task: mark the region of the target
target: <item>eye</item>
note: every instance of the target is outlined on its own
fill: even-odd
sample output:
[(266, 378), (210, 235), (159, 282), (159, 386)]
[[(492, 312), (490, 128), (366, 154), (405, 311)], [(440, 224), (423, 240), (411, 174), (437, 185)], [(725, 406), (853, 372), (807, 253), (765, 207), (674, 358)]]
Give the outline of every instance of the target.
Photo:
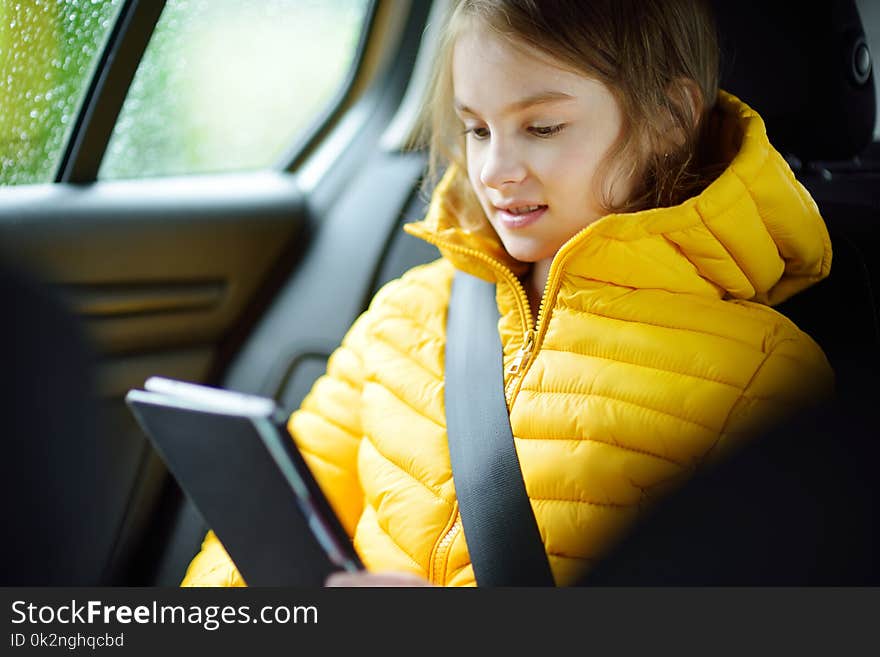
[(554, 136), (563, 130), (566, 126), (566, 124), (556, 124), (558, 125), (544, 126), (533, 126), (529, 127), (529, 131), (534, 135), (541, 138), (546, 138)]
[(487, 139), (489, 136), (489, 132), (488, 128), (482, 127), (473, 127), (465, 130), (464, 133), (465, 135), (470, 134), (476, 139), (481, 141)]

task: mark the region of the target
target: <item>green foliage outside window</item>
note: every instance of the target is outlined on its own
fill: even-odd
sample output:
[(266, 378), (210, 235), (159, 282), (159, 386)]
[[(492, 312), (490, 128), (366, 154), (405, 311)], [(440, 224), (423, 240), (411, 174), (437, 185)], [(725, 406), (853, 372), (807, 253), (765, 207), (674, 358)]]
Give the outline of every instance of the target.
[[(333, 100), (351, 70), (370, 0), (263, 0), (254, 3), (237, 0), (168, 0), (127, 96), (99, 172), (100, 179), (132, 178), (272, 167)], [(123, 0), (3, 0), (0, 4), (0, 186), (53, 181), (90, 79)]]
[(368, 0), (263, 0), (254, 3), (235, 0), (169, 0), (161, 17), (128, 94), (99, 173), (100, 180), (243, 170), (272, 167), (339, 92), (352, 66), (369, 4)]
[(19, 2), (4, 0), (0, 5), (0, 185), (47, 182), (53, 180), (70, 129), (95, 64), (122, 0), (23, 0)]

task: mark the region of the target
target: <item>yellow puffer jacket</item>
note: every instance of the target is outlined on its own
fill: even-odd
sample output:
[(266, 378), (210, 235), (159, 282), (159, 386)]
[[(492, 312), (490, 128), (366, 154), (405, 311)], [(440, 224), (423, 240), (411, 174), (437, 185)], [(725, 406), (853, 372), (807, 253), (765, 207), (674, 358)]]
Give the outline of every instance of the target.
[[(289, 421), (289, 428), (327, 492), (369, 570), (412, 571), (440, 585), (475, 585), (455, 495), (446, 438), (443, 389), (446, 310), (455, 267), (496, 282), (511, 423), (526, 485), (557, 585), (575, 581), (648, 503), (693, 472), (697, 465), (738, 443), (753, 427), (830, 391), (833, 374), (820, 348), (785, 317), (768, 308), (829, 274), (831, 243), (817, 206), (767, 139), (761, 117), (737, 99), (721, 92), (715, 112), (719, 153), (730, 166), (703, 192), (679, 206), (604, 217), (570, 239), (555, 256), (536, 327), (516, 273), (522, 265), (511, 260), (494, 235), (463, 231), (455, 218), (455, 178), (463, 174), (453, 167), (437, 188), (426, 219), (406, 230), (439, 246), (444, 258), (411, 271), (382, 289), (330, 359), (327, 371)], [(239, 585), (244, 583), (212, 532), (186, 574), (183, 585)]]

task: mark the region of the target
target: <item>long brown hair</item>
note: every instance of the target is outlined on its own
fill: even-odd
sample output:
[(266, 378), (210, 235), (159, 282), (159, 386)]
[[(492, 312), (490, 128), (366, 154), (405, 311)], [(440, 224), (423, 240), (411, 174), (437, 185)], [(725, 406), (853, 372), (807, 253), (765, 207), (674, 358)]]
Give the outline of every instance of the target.
[[(457, 0), (444, 29), (427, 104), (420, 118), (420, 128), (414, 144), (430, 147), (430, 169), (425, 188), (433, 186), (443, 165), (454, 162), (466, 170), (461, 122), (454, 112), (451, 60), (456, 38), (463, 29), (475, 23), (519, 45), (525, 45), (548, 55), (564, 67), (604, 83), (615, 96), (623, 116), (623, 128), (617, 142), (611, 146), (596, 175), (597, 196), (607, 212), (627, 212), (678, 204), (708, 184), (714, 174), (702, 149), (702, 137), (718, 92), (718, 40), (713, 13), (705, 0)], [(624, 166), (622, 173), (638, 181), (633, 196), (614, 208), (603, 181), (613, 166)], [(476, 198), (463, 180), (458, 182), (462, 196), (477, 205)], [(680, 135), (671, 145), (669, 134)]]

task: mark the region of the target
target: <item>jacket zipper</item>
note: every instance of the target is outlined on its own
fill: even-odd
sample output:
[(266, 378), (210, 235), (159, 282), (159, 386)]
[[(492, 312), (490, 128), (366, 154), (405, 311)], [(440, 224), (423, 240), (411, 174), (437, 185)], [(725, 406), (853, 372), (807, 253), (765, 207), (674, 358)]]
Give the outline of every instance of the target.
[(434, 239), (433, 236), (421, 235), (421, 239), (440, 247), (476, 258), (485, 263), (501, 275), (516, 292), (524, 342), (504, 373), (510, 377), (505, 387), (505, 396), (509, 409), (512, 404), (518, 391), (517, 383), (521, 381), (530, 364), (533, 354), (542, 341), (546, 330), (542, 320), (544, 315), (550, 290), (555, 288), (558, 282), (560, 268), (560, 255), (569, 251), (572, 244), (589, 229), (589, 225), (574, 236), (560, 249), (551, 265), (541, 298), (535, 325), (532, 324), (530, 304), (523, 285), (511, 270), (495, 259), (479, 251)]
[[(567, 241), (554, 257), (543, 292), (535, 324), (532, 325), (530, 304), (523, 285), (511, 270), (493, 258), (475, 250), (451, 244), (422, 235), (422, 239), (439, 247), (474, 257), (482, 261), (498, 272), (515, 290), (518, 301), (518, 308), (523, 329), (523, 343), (505, 372), (510, 377), (505, 387), (505, 395), (508, 407), (512, 406), (519, 389), (518, 383), (522, 381), (538, 345), (543, 341), (546, 329), (543, 317), (551, 290), (555, 293), (562, 261), (566, 258), (572, 247), (589, 228), (589, 225)], [(453, 524), (437, 543), (432, 564), (432, 581), (445, 582), (447, 561), (450, 547), (462, 526), (459, 511), (456, 507), (456, 516)]]
[(440, 247), (479, 259), (495, 270), (512, 286), (516, 293), (518, 304), (517, 303), (524, 335), (531, 327), (531, 314), (530, 305), (523, 285), (511, 270), (495, 259), (474, 249), (446, 243), (441, 240), (434, 240), (427, 237), (421, 237), (439, 248)]
[(522, 371), (528, 363), (535, 343), (535, 329), (529, 327), (526, 331), (523, 344), (507, 369), (508, 381), (505, 387), (505, 397), (509, 406), (511, 402), (511, 395), (514, 383), (517, 379), (517, 375)]
[[(544, 316), (547, 311), (548, 299), (555, 296), (560, 282), (560, 272), (568, 255), (592, 226), (592, 224), (582, 229), (568, 240), (559, 250), (552, 261), (548, 277), (543, 290), (540, 304), (534, 327), (527, 329), (523, 345), (507, 371), (511, 376), (505, 388), (505, 395), (509, 409), (511, 408), (518, 394), (521, 383), (532, 361), (532, 357), (543, 342), (547, 329), (547, 322)], [(525, 297), (524, 289), (518, 279), (513, 277)], [(526, 296), (526, 307), (528, 307), (528, 301)]]
[(432, 574), (431, 579), (434, 583), (445, 585), (447, 565), (450, 550), (453, 542), (462, 527), (460, 514), (456, 503), (455, 519), (453, 524), (436, 545), (432, 566)]
[[(519, 279), (506, 267), (494, 259), (476, 250), (449, 244), (423, 236), (422, 238), (438, 247), (442, 246), (446, 249), (474, 257), (487, 264), (501, 275), (513, 288), (516, 292), (521, 323), (524, 328), (524, 341), (514, 360), (506, 371), (515, 373), (519, 372), (534, 346), (534, 329), (531, 325), (531, 311), (527, 295)], [(436, 544), (432, 561), (431, 581), (440, 584), (445, 584), (447, 564), (450, 550), (455, 538), (462, 528), (460, 513), (456, 503), (455, 519), (452, 525)]]

